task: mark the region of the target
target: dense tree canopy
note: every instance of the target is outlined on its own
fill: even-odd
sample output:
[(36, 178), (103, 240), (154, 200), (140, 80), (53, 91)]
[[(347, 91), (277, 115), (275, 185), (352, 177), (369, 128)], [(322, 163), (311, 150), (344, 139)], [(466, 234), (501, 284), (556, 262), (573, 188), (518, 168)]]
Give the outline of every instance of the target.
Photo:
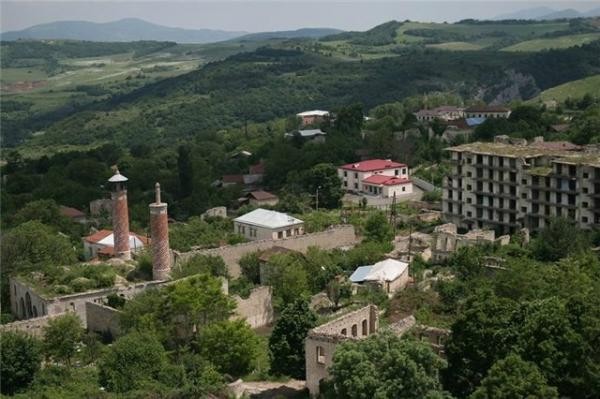
[(42, 359), (41, 344), (38, 340), (24, 333), (5, 331), (0, 336), (0, 352), (2, 361), (0, 361), (0, 381), (1, 391), (3, 395), (10, 395), (18, 391), (25, 389), (31, 382), (40, 368)]

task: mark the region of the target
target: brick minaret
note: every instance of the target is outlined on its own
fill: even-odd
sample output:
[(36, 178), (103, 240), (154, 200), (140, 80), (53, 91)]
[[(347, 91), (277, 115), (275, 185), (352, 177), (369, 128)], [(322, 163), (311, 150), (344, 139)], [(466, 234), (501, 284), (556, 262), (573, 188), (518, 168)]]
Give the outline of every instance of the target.
[(171, 259), (169, 245), (168, 216), (167, 211), (167, 203), (161, 202), (160, 184), (156, 182), (155, 189), (155, 202), (149, 205), (150, 211), (151, 242), (152, 250), (153, 272), (153, 280), (168, 280), (171, 269)]
[(115, 175), (108, 180), (112, 187), (112, 193), (111, 191), (113, 217), (112, 217), (114, 240), (114, 248), (115, 256), (125, 260), (131, 260), (131, 255), (129, 241), (130, 232), (129, 231), (129, 226), (127, 196), (127, 189), (126, 182), (129, 180), (124, 176), (120, 174), (118, 169), (115, 169)]

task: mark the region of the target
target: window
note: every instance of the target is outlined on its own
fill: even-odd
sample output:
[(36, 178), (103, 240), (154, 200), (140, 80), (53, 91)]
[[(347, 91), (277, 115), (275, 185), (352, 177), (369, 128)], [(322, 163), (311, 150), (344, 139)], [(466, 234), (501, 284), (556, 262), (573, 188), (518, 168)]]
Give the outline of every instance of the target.
[(277, 234), (277, 235), (279, 239), (283, 238), (283, 232), (281, 231), (280, 230)]
[(403, 193), (405, 191), (405, 187), (403, 185), (402, 190)]
[(354, 188), (357, 189), (358, 189), (358, 183), (354, 183)]
[(472, 199), (471, 198), (467, 198), (466, 201), (469, 205), (470, 204), (472, 203)]
[(588, 223), (588, 218), (584, 216), (583, 218), (582, 216), (582, 222), (584, 223)]
[(402, 172), (403, 175), (407, 174), (407, 172), (406, 168), (404, 168), (403, 167)]
[(362, 321), (362, 334), (363, 336), (367, 336), (368, 334), (368, 324), (366, 319)]
[(467, 190), (470, 190), (468, 191), (472, 190), (472, 187), (469, 183), (467, 186)]
[(318, 364), (325, 364), (325, 352), (323, 347), (319, 346), (317, 346), (316, 351), (316, 359)]
[(467, 217), (472, 217), (472, 212), (471, 211), (467, 211)]
[(399, 174), (399, 170), (397, 169), (394, 170), (395, 176), (398, 176)]
[(348, 184), (347, 181), (344, 181), (343, 184), (346, 188)]
[(347, 177), (347, 171), (344, 171), (343, 174), (344, 177)]
[(582, 207), (587, 208), (588, 208), (588, 202), (582, 202)]
[(527, 184), (527, 179), (522, 179), (522, 184), (525, 185)]
[(292, 235), (292, 231), (293, 230), (289, 229), (287, 230), (286, 231), (286, 237), (290, 237)]
[(345, 328), (341, 330), (341, 334), (345, 336), (347, 336), (347, 329)]
[(352, 325), (351, 330), (352, 336), (355, 337), (358, 335), (357, 326), (357, 324), (353, 324), (355, 325)]
[(588, 189), (587, 187), (583, 187), (583, 193), (586, 193), (587, 194), (589, 190)]
[(526, 193), (522, 193), (521, 196), (521, 198), (526, 199), (527, 198), (527, 194)]
[(526, 213), (527, 211), (527, 207), (521, 207), (521, 211), (522, 213)]
[(354, 174), (354, 178), (357, 179), (358, 179), (358, 173), (355, 172)]

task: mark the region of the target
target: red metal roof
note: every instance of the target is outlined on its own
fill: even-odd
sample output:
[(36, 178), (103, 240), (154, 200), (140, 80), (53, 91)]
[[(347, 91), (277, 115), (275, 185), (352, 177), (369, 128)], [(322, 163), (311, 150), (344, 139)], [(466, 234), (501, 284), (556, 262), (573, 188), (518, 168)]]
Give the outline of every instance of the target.
[(401, 167), (405, 167), (408, 165), (401, 163), (396, 162), (389, 160), (377, 159), (373, 159), (354, 163), (347, 164), (341, 166), (342, 169), (365, 172), (378, 170), (393, 169)]
[(396, 185), (401, 185), (411, 183), (411, 179), (407, 179), (399, 178), (394, 176), (376, 175), (372, 175), (362, 180), (363, 183), (381, 185), (391, 186)]
[(84, 238), (85, 241), (92, 243), (97, 243), (105, 238), (111, 234), (112, 234), (112, 231), (108, 230), (100, 230)]

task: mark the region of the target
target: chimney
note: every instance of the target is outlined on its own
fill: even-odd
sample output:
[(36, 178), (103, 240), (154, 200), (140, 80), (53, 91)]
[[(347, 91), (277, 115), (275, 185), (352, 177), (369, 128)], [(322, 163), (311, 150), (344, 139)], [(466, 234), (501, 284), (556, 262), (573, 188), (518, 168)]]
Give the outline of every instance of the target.
[(129, 243), (129, 225), (128, 214), (127, 191), (126, 182), (129, 180), (124, 176), (120, 174), (119, 170), (115, 167), (115, 173), (108, 181), (112, 187), (111, 193), (113, 218), (112, 216), (115, 255), (119, 258), (125, 260), (131, 260), (131, 255)]
[(150, 213), (151, 240), (153, 272), (153, 280), (168, 280), (171, 269), (171, 258), (169, 244), (167, 204), (161, 201), (160, 183), (155, 183), (155, 202), (149, 205)]

